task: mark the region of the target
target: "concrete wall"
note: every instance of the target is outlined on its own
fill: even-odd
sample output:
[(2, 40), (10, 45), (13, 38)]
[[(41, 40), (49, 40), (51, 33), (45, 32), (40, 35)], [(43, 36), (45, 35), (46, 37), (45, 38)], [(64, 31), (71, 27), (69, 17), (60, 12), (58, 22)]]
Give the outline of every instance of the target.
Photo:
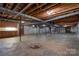
[(79, 35), (79, 22), (76, 26), (71, 28), (71, 31), (74, 32)]
[(24, 34), (37, 34), (41, 33), (41, 34), (49, 31), (50, 30), (46, 27), (47, 28), (39, 28), (41, 29), (37, 28), (29, 27), (28, 26), (24, 26)]

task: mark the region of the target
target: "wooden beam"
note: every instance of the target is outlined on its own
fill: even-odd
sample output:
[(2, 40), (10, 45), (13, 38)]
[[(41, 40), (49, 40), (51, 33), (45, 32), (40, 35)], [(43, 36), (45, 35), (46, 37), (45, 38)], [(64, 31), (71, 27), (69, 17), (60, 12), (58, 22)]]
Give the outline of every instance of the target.
[(37, 8), (36, 6), (33, 10), (32, 8), (29, 12), (26, 12), (29, 14), (34, 11), (38, 9), (47, 4), (48, 3), (45, 3), (38, 6), (37, 4)]
[(17, 14), (13, 17), (16, 18), (19, 14), (23, 12), (29, 7), (33, 4), (32, 3), (30, 4), (29, 4), (25, 7)]
[[(11, 9), (14, 4), (12, 3), (7, 3), (5, 7), (6, 8), (11, 10)], [(5, 10), (2, 15), (6, 17), (11, 17), (11, 14), (6, 12)]]
[(17, 8), (18, 6), (19, 8), (20, 3), (17, 3), (16, 7), (12, 10), (16, 10)]
[(3, 3), (0, 3), (0, 7), (3, 7)]
[(55, 20), (60, 19), (71, 16), (75, 15), (79, 15), (79, 11), (75, 12), (62, 15), (55, 17), (54, 17), (50, 19), (45, 21), (46, 22)]
[[(40, 19), (32, 16), (26, 14), (20, 13), (19, 16), (20, 16), (32, 19), (33, 20), (42, 21), (44, 21)], [(4, 8), (0, 7), (0, 10), (5, 11), (12, 14), (18, 14), (19, 12), (11, 10)]]
[[(33, 15), (31, 16), (37, 17), (43, 19), (49, 19), (49, 18), (57, 16), (62, 14), (63, 13), (67, 12), (72, 10), (79, 9), (79, 8), (78, 4), (59, 4), (61, 5), (57, 5), (54, 7), (50, 8), (50, 9), (43, 12), (41, 12), (38, 14)], [(48, 11), (51, 12), (52, 10), (52, 13), (50, 15), (46, 12)]]
[(49, 8), (53, 7), (59, 3), (55, 3), (57, 4), (52, 4), (43, 9), (39, 10), (37, 10), (37, 11), (30, 14), (30, 15), (34, 15), (44, 11), (49, 9)]
[(14, 4), (12, 3), (7, 3), (5, 8), (11, 9)]

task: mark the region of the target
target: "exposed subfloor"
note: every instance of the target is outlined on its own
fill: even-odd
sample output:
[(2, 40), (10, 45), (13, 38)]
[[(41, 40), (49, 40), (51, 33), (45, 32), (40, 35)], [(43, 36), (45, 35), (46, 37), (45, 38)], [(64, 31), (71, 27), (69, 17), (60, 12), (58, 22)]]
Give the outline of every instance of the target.
[[(30, 35), (22, 36), (22, 41), (19, 40), (19, 37), (14, 37), (10, 38), (0, 39), (0, 55), (3, 56), (62, 56), (65, 55), (63, 56), (68, 55), (66, 56), (74, 55), (72, 56), (77, 55), (79, 55), (79, 37), (77, 35), (73, 34), (48, 34), (46, 35)], [(32, 45), (35, 45), (33, 44), (39, 44), (40, 46), (41, 47), (37, 49), (33, 49), (29, 47)]]

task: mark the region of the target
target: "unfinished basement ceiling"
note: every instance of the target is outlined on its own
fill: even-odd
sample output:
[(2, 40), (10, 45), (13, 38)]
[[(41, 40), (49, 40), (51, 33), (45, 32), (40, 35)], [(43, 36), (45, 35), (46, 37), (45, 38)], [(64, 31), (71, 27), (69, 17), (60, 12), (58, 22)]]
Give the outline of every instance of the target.
[[(0, 9), (3, 8), (4, 8), (4, 10), (0, 11), (0, 17), (1, 17), (9, 19), (21, 20), (25, 20), (27, 23), (31, 23), (37, 21), (46, 21), (52, 19), (50, 18), (56, 17), (60, 15), (64, 14), (68, 12), (75, 11), (79, 11), (79, 4), (77, 3), (1, 3), (0, 5)], [(78, 19), (79, 17), (78, 18), (79, 15), (77, 15), (77, 17)], [(6, 11), (9, 10), (8, 12)]]

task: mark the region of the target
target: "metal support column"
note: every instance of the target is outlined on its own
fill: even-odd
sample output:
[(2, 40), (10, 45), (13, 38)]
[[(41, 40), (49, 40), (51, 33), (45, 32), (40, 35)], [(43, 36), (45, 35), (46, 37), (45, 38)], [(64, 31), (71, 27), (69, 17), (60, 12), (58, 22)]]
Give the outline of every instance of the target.
[(20, 19), (19, 28), (19, 33), (20, 43), (22, 41), (21, 38), (21, 21)]

